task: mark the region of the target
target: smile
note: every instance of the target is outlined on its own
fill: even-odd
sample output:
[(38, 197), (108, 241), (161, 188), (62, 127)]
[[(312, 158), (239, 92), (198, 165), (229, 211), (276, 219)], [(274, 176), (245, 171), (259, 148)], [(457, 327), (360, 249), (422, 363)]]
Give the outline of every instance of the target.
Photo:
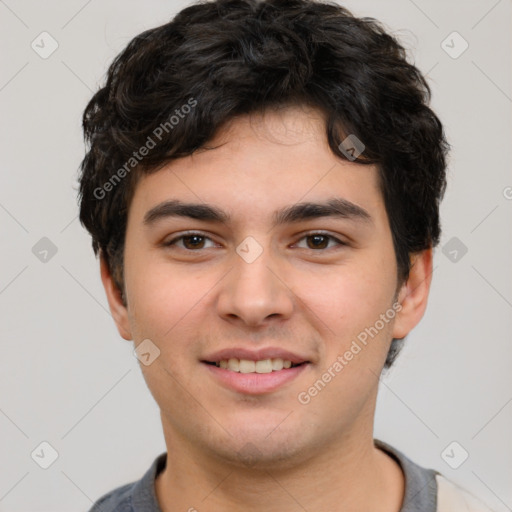
[(292, 361), (280, 358), (268, 359), (264, 359), (255, 361), (246, 359), (230, 358), (231, 359), (226, 359), (215, 362), (208, 363), (214, 365), (217, 367), (229, 370), (233, 372), (237, 372), (246, 374), (249, 373), (253, 373), (264, 374), (279, 371), (297, 366), (304, 363), (296, 364), (292, 363)]
[(223, 360), (216, 362), (201, 361), (215, 382), (225, 388), (240, 394), (251, 395), (263, 395), (279, 391), (287, 386), (312, 365), (307, 362), (293, 364), (290, 360), (276, 359), (268, 359), (256, 361), (230, 358), (229, 360)]

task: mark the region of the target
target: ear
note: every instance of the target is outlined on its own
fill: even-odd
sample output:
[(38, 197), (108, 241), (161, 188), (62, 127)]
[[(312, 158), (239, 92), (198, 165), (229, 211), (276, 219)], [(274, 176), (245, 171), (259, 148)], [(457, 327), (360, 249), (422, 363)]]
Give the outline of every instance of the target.
[(126, 340), (132, 340), (131, 330), (128, 315), (127, 308), (124, 306), (120, 291), (114, 281), (109, 267), (101, 251), (100, 252), (100, 269), (102, 282), (104, 287), (112, 316), (116, 324), (119, 334)]
[(411, 258), (411, 267), (408, 279), (402, 286), (399, 293), (398, 300), (402, 307), (398, 313), (393, 328), (393, 338), (402, 339), (417, 325), (423, 316), (427, 305), (432, 276), (432, 267), (433, 261), (432, 248), (414, 254)]

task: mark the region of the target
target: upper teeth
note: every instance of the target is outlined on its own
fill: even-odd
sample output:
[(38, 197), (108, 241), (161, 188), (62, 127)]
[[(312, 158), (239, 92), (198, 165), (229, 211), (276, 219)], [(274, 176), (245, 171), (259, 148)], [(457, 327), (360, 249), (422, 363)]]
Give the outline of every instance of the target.
[(228, 359), (230, 360), (223, 360), (216, 362), (216, 366), (240, 373), (270, 373), (273, 371), (278, 371), (284, 368), (290, 368), (293, 363), (289, 360), (284, 360), (280, 358), (259, 360), (257, 361), (233, 358)]

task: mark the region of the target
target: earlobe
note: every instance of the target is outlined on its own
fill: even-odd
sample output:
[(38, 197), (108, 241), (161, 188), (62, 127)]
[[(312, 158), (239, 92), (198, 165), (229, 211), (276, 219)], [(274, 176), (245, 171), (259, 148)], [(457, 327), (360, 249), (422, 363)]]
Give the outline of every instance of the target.
[(399, 293), (398, 301), (401, 305), (401, 309), (396, 318), (393, 328), (393, 338), (401, 339), (408, 335), (411, 330), (417, 325), (423, 316), (427, 306), (432, 276), (432, 263), (433, 257), (431, 248), (414, 254), (411, 258), (411, 267), (408, 279), (402, 286)]
[(108, 265), (103, 255), (102, 251), (100, 251), (100, 270), (102, 282), (104, 287), (112, 316), (116, 324), (119, 334), (126, 340), (133, 340), (131, 332), (127, 309), (123, 302), (121, 292), (115, 283)]

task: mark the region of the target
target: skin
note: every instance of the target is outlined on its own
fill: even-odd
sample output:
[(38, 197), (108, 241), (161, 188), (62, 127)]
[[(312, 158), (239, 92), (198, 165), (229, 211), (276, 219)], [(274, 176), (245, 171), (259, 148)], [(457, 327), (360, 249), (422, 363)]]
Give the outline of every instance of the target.
[[(392, 338), (404, 338), (420, 320), (426, 308), (432, 268), (431, 249), (412, 255), (413, 265), (407, 282), (399, 284), (391, 233), (375, 167), (341, 160), (328, 148), (322, 113), (303, 107), (292, 107), (233, 119), (217, 133), (207, 149), (178, 160), (139, 180), (129, 210), (125, 247), (124, 273), (127, 307), (123, 303), (105, 261), (101, 257), (101, 273), (110, 308), (121, 337), (138, 343), (148, 338), (161, 350), (158, 358), (140, 369), (160, 409), (168, 456), (166, 469), (156, 479), (156, 492), (162, 511), (193, 510), (215, 512), (244, 511), (400, 511), (404, 493), (404, 478), (398, 463), (373, 445), (373, 428), (378, 382)], [(201, 360), (215, 350), (240, 346), (252, 349), (275, 346), (306, 356), (310, 362), (299, 376), (272, 393), (250, 395), (222, 387)], [(321, 202), (335, 196), (345, 198), (369, 212), (371, 221), (324, 217), (271, 228), (273, 211), (303, 201)], [(397, 299), (402, 310), (305, 406), (297, 400), (298, 394), (313, 385), (362, 332), (393, 306)], [(228, 224), (176, 217), (161, 219), (152, 226), (144, 226), (144, 216), (151, 208), (169, 199), (216, 205), (233, 216)], [(248, 235), (256, 239), (264, 252), (249, 264), (235, 250)], [(205, 237), (168, 247), (161, 245), (190, 229)], [(341, 246), (333, 239), (322, 239), (318, 249), (307, 235), (322, 230), (347, 244)]]

